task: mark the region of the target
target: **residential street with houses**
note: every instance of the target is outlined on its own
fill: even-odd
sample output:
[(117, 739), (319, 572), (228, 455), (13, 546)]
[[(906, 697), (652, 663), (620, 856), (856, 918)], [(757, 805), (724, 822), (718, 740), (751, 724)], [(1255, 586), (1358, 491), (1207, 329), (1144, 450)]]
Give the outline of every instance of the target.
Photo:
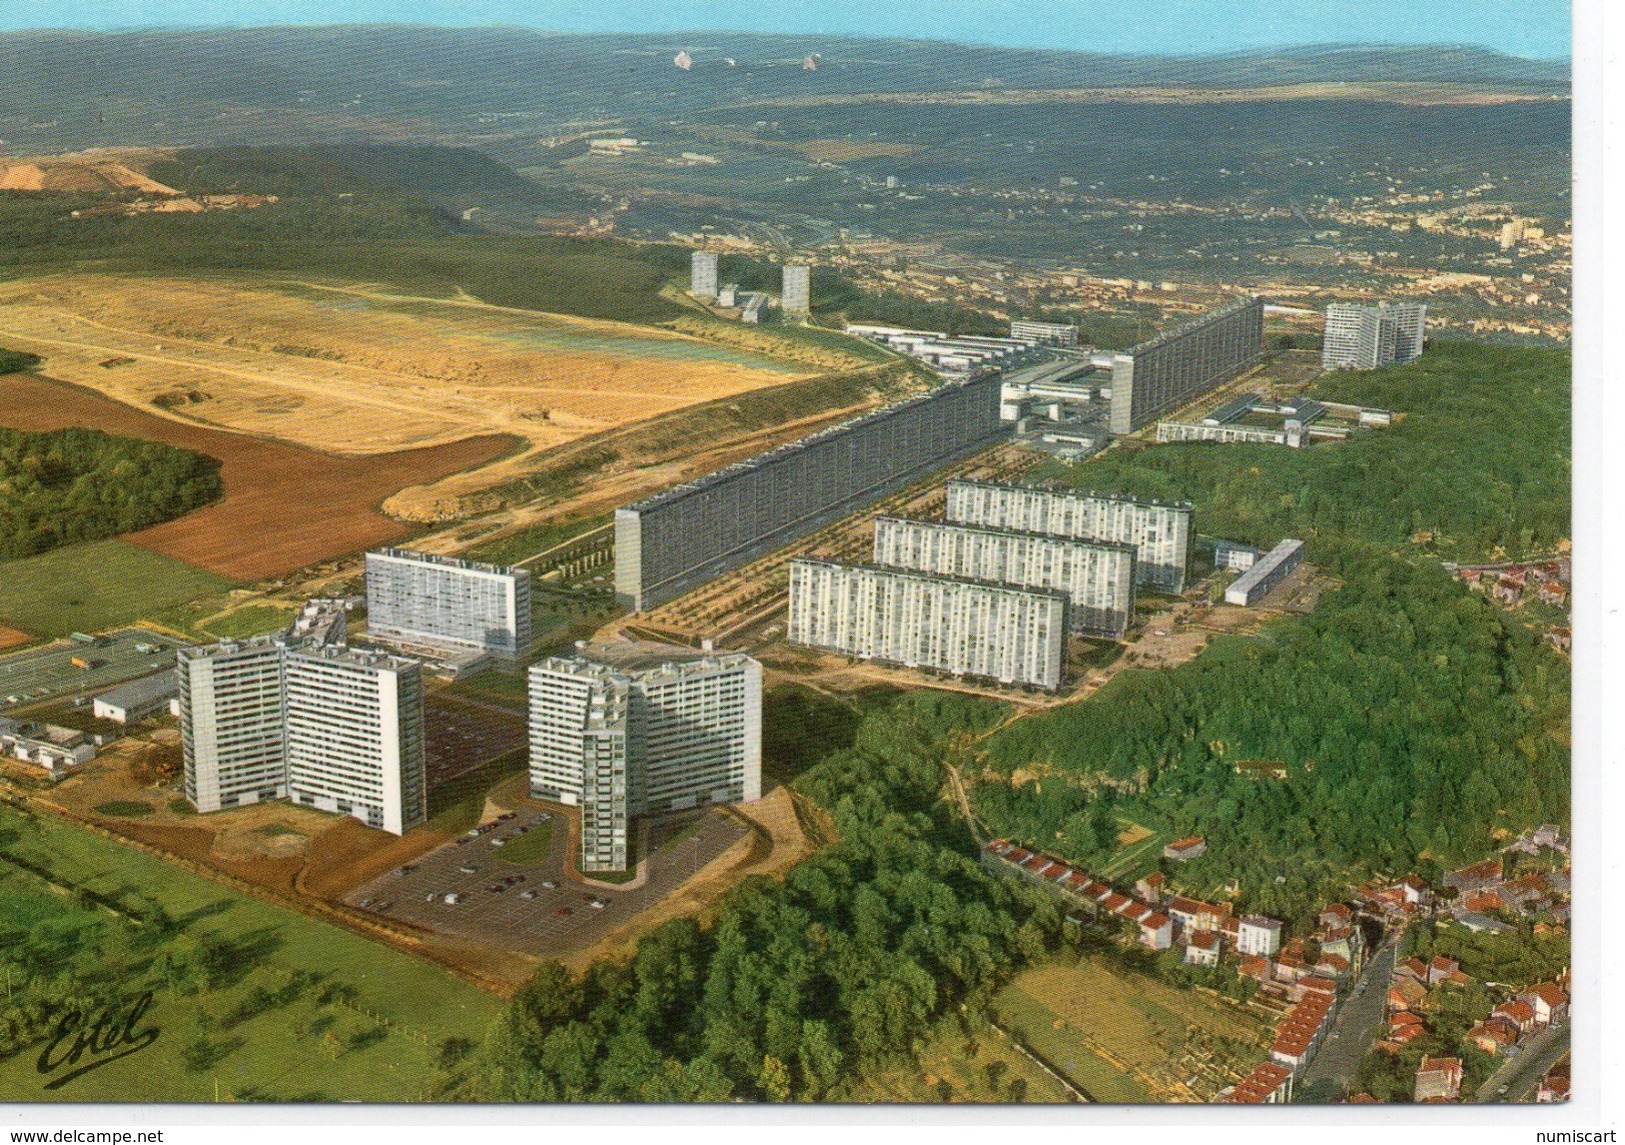
[(1517, 1054), (1498, 1069), (1479, 1090), (1475, 1098), (1477, 1103), (1514, 1102), (1532, 1102), (1544, 1075), (1570, 1048), (1569, 1026), (1566, 1022), (1548, 1028), (1529, 1039), (1519, 1048)]
[(1360, 1060), (1384, 1030), (1385, 1003), (1395, 964), (1399, 933), (1395, 930), (1372, 954), (1363, 973), (1351, 989), (1335, 1019), (1332, 1032), (1308, 1067), (1296, 1090), (1296, 1102), (1340, 1102)]

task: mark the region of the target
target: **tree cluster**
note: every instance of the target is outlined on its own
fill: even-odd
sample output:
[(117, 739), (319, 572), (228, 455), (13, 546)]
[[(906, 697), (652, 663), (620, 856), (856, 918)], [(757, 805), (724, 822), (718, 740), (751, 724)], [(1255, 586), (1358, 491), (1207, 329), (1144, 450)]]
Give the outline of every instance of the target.
[(847, 745), (833, 748), (794, 783), (828, 813), (839, 841), (797, 866), (780, 882), (758, 877), (729, 892), (710, 927), (684, 918), (646, 935), (631, 959), (599, 962), (578, 979), (556, 963), (545, 965), (519, 994), (479, 1056), (473, 1095), (486, 1099), (532, 1101), (838, 1100), (846, 1082), (878, 1064), (910, 1054), (942, 1015), (963, 1004), (980, 1006), (1022, 961), (1051, 947), (1059, 933), (1058, 912), (1041, 894), (985, 874), (976, 863), (974, 843), (940, 803), (941, 759), (957, 736), (998, 714), (992, 706), (916, 695), (870, 713)]
[(219, 498), (223, 489), (217, 460), (193, 451), (88, 429), (72, 428), (36, 433), (0, 428), (0, 559), (26, 557), (64, 545), (114, 536), (170, 520)]

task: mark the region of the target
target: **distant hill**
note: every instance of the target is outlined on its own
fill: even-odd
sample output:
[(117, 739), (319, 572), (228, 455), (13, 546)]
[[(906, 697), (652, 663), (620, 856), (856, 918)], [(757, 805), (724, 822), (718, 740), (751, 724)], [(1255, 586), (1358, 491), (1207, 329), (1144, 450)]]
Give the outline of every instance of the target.
[(486, 211), (537, 212), (578, 210), (586, 200), (538, 185), (498, 161), (470, 148), (435, 145), (343, 143), (336, 144), (203, 147), (182, 149), (171, 158), (149, 164), (148, 173), (191, 194), (267, 193), (284, 197), (357, 195), (387, 195), (416, 200), (457, 212), (476, 204)]
[[(377, 140), (459, 142), (553, 129), (572, 120), (684, 111), (745, 100), (871, 92), (1150, 86), (1246, 87), (1295, 83), (1392, 81), (1473, 85), (1536, 95), (1567, 94), (1567, 63), (1513, 58), (1480, 48), (1335, 45), (1192, 57), (1114, 56), (916, 41), (703, 32), (641, 35), (558, 35), (512, 28), (460, 29), (366, 25), (313, 28), (211, 29), (107, 33), (44, 31), (0, 34), (0, 104), (7, 110), (0, 150), (49, 150), (100, 144), (159, 145)], [(695, 64), (687, 72), (672, 65), (678, 50), (690, 52)], [(818, 70), (803, 70), (804, 56), (819, 53)]]

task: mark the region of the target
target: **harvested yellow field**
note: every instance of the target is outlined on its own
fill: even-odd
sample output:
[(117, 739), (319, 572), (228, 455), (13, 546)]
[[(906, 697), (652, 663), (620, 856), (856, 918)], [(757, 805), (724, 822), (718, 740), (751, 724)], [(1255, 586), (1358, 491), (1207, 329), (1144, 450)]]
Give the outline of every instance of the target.
[(593, 433), (806, 376), (812, 368), (636, 325), (547, 315), (486, 305), (474, 298), (423, 299), (362, 285), (264, 280), (202, 280), (78, 274), (0, 284), (0, 343), (47, 357), (49, 374), (162, 416), (260, 435), (340, 454), (371, 454), (446, 443), (478, 434), (510, 433), (529, 444), (522, 453), (458, 478), (460, 489), (477, 488), (521, 471), (524, 458)]

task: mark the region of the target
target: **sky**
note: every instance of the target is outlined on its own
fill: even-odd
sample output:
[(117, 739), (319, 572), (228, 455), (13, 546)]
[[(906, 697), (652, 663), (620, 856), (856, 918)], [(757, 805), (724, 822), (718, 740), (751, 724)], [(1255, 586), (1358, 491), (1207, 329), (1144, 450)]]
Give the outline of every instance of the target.
[(0, 0), (0, 29), (49, 28), (122, 29), (136, 27), (248, 24), (416, 23), (455, 26), (518, 25), (563, 32), (660, 32), (698, 29), (843, 35), (911, 36), (1012, 46), (1137, 53), (1194, 53), (1325, 42), (1475, 44), (1514, 55), (1552, 59), (1570, 55), (1569, 0), (922, 0), (889, 4), (868, 0), (258, 0), (245, 11), (213, 0)]

